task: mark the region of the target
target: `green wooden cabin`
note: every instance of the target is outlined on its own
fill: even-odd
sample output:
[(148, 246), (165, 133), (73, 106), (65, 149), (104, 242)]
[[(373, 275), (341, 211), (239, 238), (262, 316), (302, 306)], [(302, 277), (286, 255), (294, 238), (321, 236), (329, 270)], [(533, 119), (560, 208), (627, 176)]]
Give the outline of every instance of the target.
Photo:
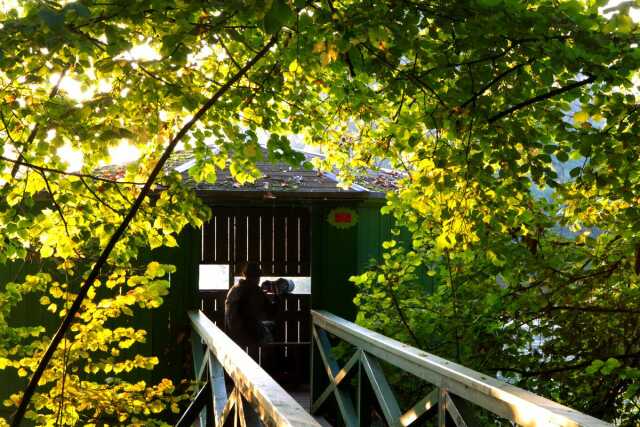
[[(130, 321), (132, 326), (146, 329), (149, 333), (145, 348), (136, 347), (136, 352), (156, 355), (160, 360), (159, 366), (151, 373), (137, 372), (147, 381), (157, 381), (165, 376), (177, 383), (184, 379), (193, 378), (190, 343), (190, 324), (186, 311), (199, 307), (219, 325), (223, 324), (224, 299), (228, 288), (233, 282), (243, 261), (260, 261), (264, 277), (289, 277), (297, 284), (294, 293), (288, 296), (276, 323), (275, 339), (280, 362), (289, 372), (274, 373), (274, 377), (285, 382), (309, 382), (308, 370), (310, 342), (309, 308), (322, 309), (348, 319), (355, 319), (356, 311), (353, 301), (356, 290), (349, 277), (364, 270), (371, 259), (381, 256), (381, 242), (389, 237), (391, 219), (379, 213), (385, 201), (384, 192), (393, 186), (396, 176), (392, 173), (373, 173), (362, 182), (347, 189), (338, 188), (335, 175), (267, 162), (257, 163), (264, 176), (253, 184), (237, 186), (227, 171), (219, 171), (216, 184), (196, 183), (189, 177), (188, 170), (194, 163), (188, 151), (175, 154), (170, 164), (211, 208), (213, 218), (201, 229), (186, 228), (181, 234), (176, 248), (156, 250), (149, 254), (149, 259), (176, 265), (178, 271), (170, 276), (171, 290), (160, 308), (138, 312)], [(58, 326), (60, 318), (41, 309), (33, 310), (33, 305), (40, 305), (35, 297), (26, 299), (11, 314), (11, 324), (45, 326), (50, 337)], [(0, 287), (33, 271), (37, 271), (37, 266), (6, 265), (0, 268)], [(15, 376), (12, 371), (0, 371), (0, 403), (8, 397), (9, 390), (16, 390), (15, 384), (26, 384), (26, 379)], [(2, 413), (8, 415), (9, 408), (1, 407)], [(108, 172), (113, 176), (113, 166)]]
[[(180, 418), (185, 426), (200, 418), (200, 425), (208, 425), (212, 420), (210, 409), (220, 416), (218, 425), (230, 422), (229, 414), (239, 420), (256, 420), (255, 412), (243, 408), (251, 406), (273, 425), (321, 425), (305, 411), (323, 416), (333, 425), (373, 425), (386, 419), (389, 425), (416, 425), (436, 416), (438, 425), (485, 425), (476, 415), (478, 407), (521, 425), (576, 425), (597, 427), (610, 425), (526, 391), (363, 328), (346, 320), (355, 318), (354, 296), (357, 291), (348, 278), (364, 270), (371, 259), (381, 257), (381, 242), (390, 238), (391, 219), (379, 213), (384, 200), (384, 184), (393, 185), (393, 173), (368, 176), (368, 181), (383, 188), (362, 185), (340, 190), (333, 175), (265, 163), (258, 164), (265, 177), (250, 186), (237, 187), (224, 172), (215, 185), (189, 182), (188, 169), (193, 162), (184, 153), (171, 165), (184, 175), (184, 179), (212, 209), (212, 219), (200, 229), (186, 229), (179, 237), (178, 247), (153, 251), (146, 259), (177, 265), (177, 271), (169, 277), (172, 287), (160, 309), (141, 311), (124, 321), (149, 332), (145, 346), (136, 345), (132, 351), (156, 355), (161, 362), (153, 372), (130, 374), (154, 383), (167, 376), (176, 383), (194, 378), (207, 379)], [(257, 348), (244, 349), (272, 376), (266, 375), (211, 322), (223, 326), (225, 296), (243, 261), (260, 261), (264, 277), (289, 277), (297, 288), (285, 298), (275, 320), (274, 343)], [(432, 385), (405, 409), (401, 410), (381, 362)], [(11, 315), (11, 325), (44, 325), (51, 336), (61, 320), (48, 311), (32, 309), (39, 304), (35, 295), (29, 295)], [(0, 265), (0, 290), (8, 283), (45, 267), (44, 265)], [(26, 378), (18, 378), (13, 371), (0, 371), (0, 402), (12, 391), (26, 384)], [(340, 371), (331, 347), (344, 344), (352, 349), (348, 361)], [(10, 416), (10, 408), (1, 407), (0, 416)], [(226, 379), (233, 380), (233, 390), (226, 391)], [(340, 388), (335, 386), (339, 374)]]
[[(152, 311), (149, 326), (152, 332), (150, 350), (162, 360), (162, 366), (154, 371), (154, 377), (168, 376), (173, 379), (190, 378), (192, 371), (188, 361), (190, 324), (186, 314), (189, 309), (200, 308), (219, 326), (223, 325), (225, 292), (237, 279), (242, 261), (258, 261), (261, 265), (264, 279), (286, 277), (294, 281), (296, 288), (285, 300), (277, 319), (274, 334), (280, 365), (286, 366), (289, 372), (275, 372), (273, 376), (285, 382), (309, 382), (308, 362), (310, 345), (309, 308), (323, 309), (348, 319), (355, 319), (356, 308), (353, 302), (356, 290), (349, 277), (364, 270), (371, 259), (381, 256), (381, 242), (390, 236), (391, 219), (379, 213), (385, 202), (384, 191), (392, 186), (396, 176), (391, 173), (380, 172), (369, 176), (365, 182), (343, 189), (337, 186), (337, 178), (331, 174), (265, 162), (257, 163), (263, 177), (253, 184), (237, 186), (227, 171), (221, 171), (215, 184), (194, 183), (187, 171), (194, 161), (183, 157), (182, 163), (173, 162), (176, 168), (212, 210), (212, 219), (201, 229), (187, 229), (181, 235), (178, 248), (156, 251), (152, 258), (177, 265), (177, 271), (171, 278), (171, 292), (162, 307)], [(251, 354), (258, 360), (261, 354)]]

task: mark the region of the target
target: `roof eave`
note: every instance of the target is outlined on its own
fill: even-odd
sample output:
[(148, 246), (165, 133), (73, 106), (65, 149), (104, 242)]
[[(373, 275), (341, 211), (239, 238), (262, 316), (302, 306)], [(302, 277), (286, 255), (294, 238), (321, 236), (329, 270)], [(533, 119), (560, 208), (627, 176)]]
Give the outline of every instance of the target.
[(196, 189), (196, 194), (205, 201), (214, 200), (249, 200), (270, 201), (277, 202), (281, 200), (286, 201), (298, 200), (321, 201), (352, 201), (377, 200), (385, 200), (385, 194), (380, 192), (354, 192), (350, 191), (338, 192), (308, 191), (276, 191), (218, 190)]

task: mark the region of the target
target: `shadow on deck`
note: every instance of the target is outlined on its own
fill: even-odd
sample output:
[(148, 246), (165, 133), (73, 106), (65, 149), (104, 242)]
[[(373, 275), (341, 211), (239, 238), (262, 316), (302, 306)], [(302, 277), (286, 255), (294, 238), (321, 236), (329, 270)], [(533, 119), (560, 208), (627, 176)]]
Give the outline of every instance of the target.
[[(310, 412), (311, 406), (311, 391), (309, 385), (297, 386), (289, 385), (284, 387), (285, 389), (290, 395), (305, 411)], [(323, 427), (331, 427), (331, 424), (322, 416), (318, 415), (314, 415), (314, 419)]]

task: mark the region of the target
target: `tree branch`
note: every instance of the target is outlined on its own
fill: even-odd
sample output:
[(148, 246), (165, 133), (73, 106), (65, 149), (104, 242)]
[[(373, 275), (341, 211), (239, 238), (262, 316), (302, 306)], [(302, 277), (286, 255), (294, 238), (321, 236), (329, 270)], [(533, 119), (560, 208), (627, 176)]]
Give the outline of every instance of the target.
[(395, 71), (399, 74), (401, 74), (418, 87), (429, 92), (438, 102), (443, 107), (447, 108), (446, 104), (439, 95), (435, 89), (418, 77), (412, 73), (408, 72), (404, 73), (396, 68), (394, 65), (387, 61), (384, 57), (380, 55), (366, 44), (363, 43), (362, 46), (387, 67)]
[(123, 215), (121, 214), (123, 213), (117, 210), (107, 203), (100, 197), (97, 194), (86, 182), (84, 178), (80, 177), (80, 180), (84, 186), (98, 202), (109, 209), (113, 212), (119, 215)]
[(27, 162), (23, 159), (13, 159), (0, 155), (0, 160), (13, 163), (16, 167), (23, 166), (41, 172), (48, 172), (63, 175), (94, 180), (112, 184), (129, 185), (134, 185), (141, 186), (146, 184), (142, 182), (128, 181), (120, 181), (93, 175), (75, 172), (68, 172), (57, 169), (37, 165)]
[[(19, 151), (18, 160), (22, 161), (24, 160), (23, 153), (31, 144), (35, 138), (39, 129), (39, 123), (36, 123), (33, 128), (30, 134), (24, 144), (21, 151)], [(60, 85), (68, 69), (68, 66), (62, 70), (58, 79), (58, 80), (52, 89), (49, 95), (49, 100), (56, 96), (59, 90)], [(11, 171), (11, 177), (14, 179), (18, 171), (20, 165), (18, 163), (14, 163), (14, 166)], [(18, 149), (18, 147), (15, 148)]]
[(533, 371), (529, 371), (522, 369), (510, 367), (494, 368), (488, 368), (487, 371), (504, 371), (517, 373), (525, 377), (530, 377), (542, 375), (546, 375), (584, 368), (591, 365), (593, 361), (608, 358), (623, 359), (621, 360), (632, 359), (640, 357), (640, 352), (635, 353), (630, 353), (615, 355), (607, 355), (594, 359), (575, 364), (557, 367), (548, 369)]
[(608, 314), (613, 313), (636, 314), (640, 314), (640, 309), (619, 308), (596, 306), (568, 306), (565, 305), (561, 306), (549, 306), (542, 308), (542, 311), (576, 311), (598, 313)]
[(145, 74), (154, 79), (164, 84), (175, 87), (179, 89), (183, 88), (179, 85), (173, 82), (163, 78), (148, 70), (142, 63), (133, 61), (132, 63), (135, 63)]
[(176, 146), (217, 101), (263, 57), (267, 54), (277, 41), (278, 33), (275, 33), (271, 38), (253, 58), (249, 61), (220, 88), (213, 94), (171, 140), (149, 176), (143, 188), (120, 225), (111, 237), (91, 271), (84, 282), (61, 324), (39, 362), (25, 390), (19, 406), (11, 422), (11, 427), (18, 427), (22, 420), (40, 379), (54, 353), (79, 310), (83, 301), (94, 282), (99, 275), (102, 268), (106, 263), (113, 249), (124, 233), (140, 208), (144, 200), (150, 192), (152, 185)]
[(71, 238), (69, 233), (68, 224), (66, 220), (63, 212), (60, 206), (57, 202), (54, 194), (51, 188), (47, 177), (45, 173), (41, 172), (40, 174), (45, 182), (45, 185), (50, 196), (52, 203), (56, 209), (64, 225), (67, 236), (70, 240)]
[(494, 85), (504, 78), (510, 74), (527, 65), (535, 61), (535, 58), (532, 58), (527, 61), (519, 64), (506, 70), (501, 73), (475, 93), (466, 101), (460, 105), (460, 108), (464, 109), (467, 105), (476, 100), (481, 96), (489, 89)]
[(3, 124), (7, 137), (11, 142), (13, 146), (17, 148), (16, 145), (17, 145), (15, 140), (12, 136), (10, 131), (9, 126), (5, 118), (4, 114), (1, 109), (0, 112), (0, 118)]
[(227, 55), (238, 70), (242, 67), (240, 65), (235, 59), (225, 44), (222, 37), (218, 35), (217, 40), (223, 48)]
[(400, 306), (396, 295), (393, 289), (391, 282), (388, 282), (388, 288), (392, 303), (404, 327), (410, 335), (413, 340), (415, 344), (418, 348), (423, 348), (422, 342), (418, 338), (409, 324)]
[(559, 88), (554, 89), (544, 94), (539, 95), (535, 97), (517, 104), (490, 117), (487, 121), (487, 123), (491, 124), (521, 109), (538, 102), (546, 100), (558, 95), (572, 90), (594, 82), (597, 77), (591, 74), (587, 79)]

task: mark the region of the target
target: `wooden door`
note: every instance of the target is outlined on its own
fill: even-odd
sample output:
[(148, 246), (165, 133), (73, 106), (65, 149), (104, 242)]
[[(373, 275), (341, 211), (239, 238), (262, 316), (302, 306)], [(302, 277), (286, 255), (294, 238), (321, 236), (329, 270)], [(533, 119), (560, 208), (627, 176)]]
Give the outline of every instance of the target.
[[(244, 208), (212, 207), (212, 218), (202, 228), (202, 264), (229, 264), (231, 276), (239, 276), (242, 264), (246, 261), (260, 262), (264, 277), (309, 277), (311, 270), (311, 239), (310, 210), (305, 208)], [(258, 362), (263, 360), (262, 354), (268, 354), (269, 366), (265, 366), (275, 378), (283, 382), (308, 383), (310, 341), (310, 293), (295, 293), (283, 297), (275, 322), (274, 343), (267, 346), (247, 349)], [(231, 279), (226, 289), (200, 291), (201, 309), (220, 327), (224, 328), (224, 303), (228, 287), (232, 286)]]

